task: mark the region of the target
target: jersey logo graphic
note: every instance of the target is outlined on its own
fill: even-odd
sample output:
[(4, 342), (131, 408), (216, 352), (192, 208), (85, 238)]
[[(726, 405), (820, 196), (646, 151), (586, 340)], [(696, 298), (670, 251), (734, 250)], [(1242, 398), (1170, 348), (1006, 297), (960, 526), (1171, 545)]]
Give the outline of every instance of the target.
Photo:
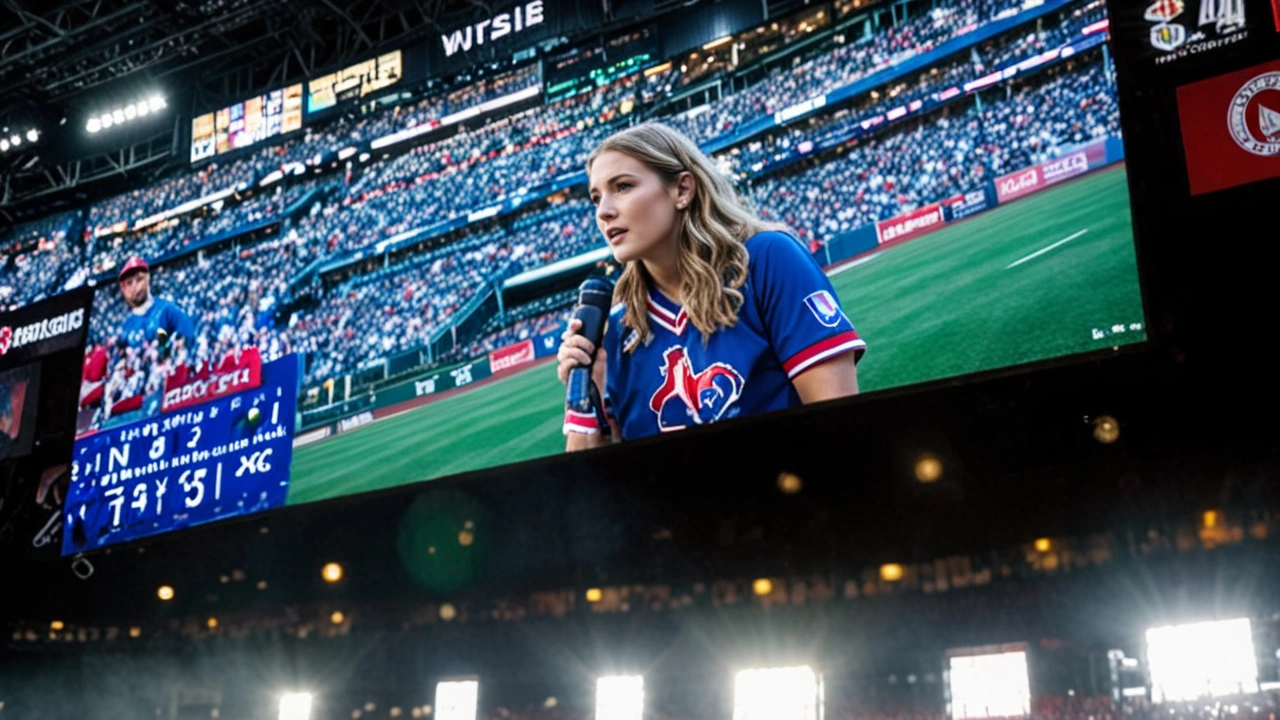
[(838, 304), (828, 291), (818, 291), (806, 297), (804, 302), (822, 325), (826, 327), (836, 327), (841, 321), (843, 314)]
[(659, 429), (665, 432), (682, 429), (690, 425), (699, 425), (714, 422), (724, 417), (741, 395), (744, 384), (742, 376), (731, 366), (725, 363), (714, 363), (699, 373), (694, 371), (683, 346), (674, 346), (664, 351), (663, 384), (651, 397), (650, 407), (657, 416)]

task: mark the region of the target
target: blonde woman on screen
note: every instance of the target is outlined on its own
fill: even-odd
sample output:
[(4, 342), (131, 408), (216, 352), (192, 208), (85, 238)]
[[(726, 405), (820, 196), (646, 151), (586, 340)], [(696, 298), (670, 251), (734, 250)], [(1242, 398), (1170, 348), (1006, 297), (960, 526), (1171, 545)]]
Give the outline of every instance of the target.
[(623, 270), (617, 283), (604, 337), (592, 361), (593, 347), (574, 319), (565, 333), (558, 355), (558, 377), (565, 383), (572, 368), (590, 366), (594, 382), (604, 393), (609, 426), (604, 433), (595, 415), (567, 412), (564, 427), (569, 451), (598, 447), (612, 440), (631, 439), (858, 393), (856, 362), (867, 348), (841, 307), (827, 276), (799, 240), (783, 227), (762, 221), (692, 140), (665, 125), (647, 123), (616, 133), (597, 146), (588, 159), (589, 190), (598, 228)]

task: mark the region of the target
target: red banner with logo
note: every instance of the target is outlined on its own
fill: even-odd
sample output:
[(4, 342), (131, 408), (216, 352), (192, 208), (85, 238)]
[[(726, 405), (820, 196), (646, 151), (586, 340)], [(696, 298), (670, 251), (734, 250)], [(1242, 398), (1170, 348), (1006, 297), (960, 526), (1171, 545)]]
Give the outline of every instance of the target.
[(940, 203), (932, 203), (916, 210), (885, 221), (876, 222), (878, 240), (880, 244), (910, 239), (939, 228), (945, 223)]
[(217, 367), (206, 375), (193, 377), (186, 376), (185, 367), (167, 379), (161, 409), (166, 412), (202, 403), (232, 394), (259, 387), (262, 383), (261, 359), (257, 348), (250, 348), (238, 354), (228, 354)]
[(496, 373), (518, 367), (533, 361), (535, 357), (535, 349), (532, 339), (498, 349), (489, 353), (490, 368), (492, 373)]
[(1274, 177), (1280, 176), (1280, 59), (1236, 72), (1179, 87), (1177, 93), (1182, 135), (1191, 194), (1196, 195)]

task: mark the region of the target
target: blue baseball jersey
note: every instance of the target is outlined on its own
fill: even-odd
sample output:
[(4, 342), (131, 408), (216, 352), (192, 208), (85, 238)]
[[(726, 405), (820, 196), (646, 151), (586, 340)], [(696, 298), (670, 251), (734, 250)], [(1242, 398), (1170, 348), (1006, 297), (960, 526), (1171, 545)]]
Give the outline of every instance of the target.
[(801, 402), (791, 380), (818, 363), (849, 351), (861, 356), (866, 346), (839, 304), (829, 279), (797, 238), (771, 230), (748, 239), (748, 279), (741, 290), (744, 297), (736, 326), (718, 329), (706, 338), (689, 320), (685, 310), (653, 288), (647, 308), (653, 338), (627, 353), (622, 350), (631, 330), (622, 325), (625, 304), (613, 307), (603, 342), (608, 354), (606, 393), (624, 438), (631, 439), (736, 417), (790, 408)]
[(137, 347), (147, 340), (156, 340), (158, 329), (164, 329), (169, 336), (182, 335), (190, 343), (194, 335), (193, 323), (188, 315), (170, 301), (153, 296), (152, 304), (144, 314), (138, 314), (131, 311), (123, 323), (122, 332), (129, 347)]

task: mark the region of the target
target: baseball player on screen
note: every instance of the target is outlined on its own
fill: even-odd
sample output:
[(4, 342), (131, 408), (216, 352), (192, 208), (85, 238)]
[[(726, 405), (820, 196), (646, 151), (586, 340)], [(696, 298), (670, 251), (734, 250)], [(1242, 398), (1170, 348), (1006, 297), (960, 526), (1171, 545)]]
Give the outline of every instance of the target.
[(155, 340), (161, 349), (167, 349), (170, 343), (181, 337), (184, 343), (193, 341), (194, 327), (191, 318), (171, 301), (156, 297), (151, 293), (149, 265), (140, 257), (135, 256), (129, 259), (118, 274), (122, 296), (131, 309), (122, 326), (122, 338), (129, 347), (136, 348), (150, 340)]
[(609, 427), (603, 429), (596, 415), (567, 412), (564, 427), (569, 451), (604, 445), (611, 439), (629, 439), (858, 393), (856, 362), (867, 348), (842, 309), (830, 281), (800, 241), (781, 226), (764, 223), (747, 205), (704, 153), (689, 138), (666, 126), (648, 122), (610, 136), (591, 153), (587, 167), (597, 224), (617, 261), (625, 266), (614, 291), (614, 303), (599, 351), (578, 331), (582, 324), (575, 318), (565, 333), (558, 357), (558, 377), (565, 383), (572, 368), (590, 366), (596, 387), (604, 388)]

